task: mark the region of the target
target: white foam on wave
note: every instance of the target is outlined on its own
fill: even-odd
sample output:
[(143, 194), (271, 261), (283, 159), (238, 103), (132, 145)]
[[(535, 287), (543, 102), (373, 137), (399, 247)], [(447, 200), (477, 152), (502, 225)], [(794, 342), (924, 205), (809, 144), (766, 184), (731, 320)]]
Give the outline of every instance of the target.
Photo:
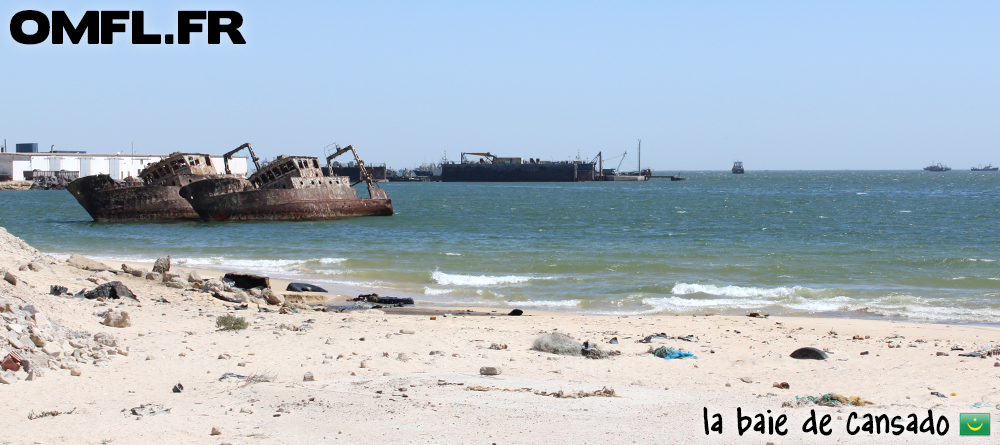
[(732, 285), (724, 286), (681, 283), (676, 283), (670, 293), (676, 295), (685, 295), (697, 293), (701, 293), (718, 296), (742, 298), (756, 297), (773, 298), (785, 297), (802, 293), (805, 291), (812, 291), (812, 289), (800, 286), (771, 288), (745, 287)]
[(446, 252), (445, 255), (448, 256), (460, 256), (463, 254), (458, 253), (454, 253)]
[(319, 259), (319, 262), (323, 264), (339, 264), (344, 262), (347, 261), (347, 258), (321, 258), (323, 259)]
[(507, 284), (518, 284), (537, 279), (555, 279), (551, 277), (537, 277), (510, 275), (504, 276), (472, 275), (449, 274), (436, 270), (431, 273), (431, 277), (437, 284), (446, 286), (450, 285), (457, 286), (469, 286), (473, 287), (488, 286), (493, 286)]
[(754, 299), (753, 300), (729, 298), (713, 299), (693, 299), (674, 296), (675, 297), (664, 297), (646, 298), (642, 299), (642, 303), (647, 306), (651, 307), (651, 310), (646, 312), (686, 312), (691, 310), (708, 308), (725, 309), (732, 309), (744, 307), (763, 306), (771, 304), (771, 301)]
[(456, 289), (438, 289), (427, 287), (425, 287), (423, 293), (426, 295), (442, 295), (452, 293)]

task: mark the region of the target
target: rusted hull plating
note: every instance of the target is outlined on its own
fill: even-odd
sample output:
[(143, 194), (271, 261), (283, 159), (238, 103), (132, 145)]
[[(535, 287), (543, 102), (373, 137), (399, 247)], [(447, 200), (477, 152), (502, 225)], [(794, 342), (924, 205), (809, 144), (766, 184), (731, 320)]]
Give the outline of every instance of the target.
[(122, 222), (168, 220), (197, 220), (199, 216), (187, 201), (179, 195), (180, 186), (127, 186), (116, 182), (107, 175), (95, 175), (76, 179), (68, 185), (67, 189), (80, 203), (96, 222)]
[(281, 189), (253, 189), (245, 179), (206, 179), (182, 187), (179, 194), (187, 200), (203, 221), (256, 220), (319, 220), (361, 216), (389, 216), (393, 214), (392, 204), (382, 189), (369, 187), (373, 198), (359, 198), (352, 187), (320, 187)]

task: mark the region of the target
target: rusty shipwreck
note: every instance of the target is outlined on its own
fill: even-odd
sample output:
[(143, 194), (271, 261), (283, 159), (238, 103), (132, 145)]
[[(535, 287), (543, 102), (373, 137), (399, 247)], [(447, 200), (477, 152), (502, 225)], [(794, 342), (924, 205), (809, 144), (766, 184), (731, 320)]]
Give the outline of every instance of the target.
[(67, 189), (79, 202), (96, 222), (120, 222), (170, 220), (197, 220), (199, 216), (187, 201), (180, 196), (179, 191), (182, 186), (207, 178), (236, 177), (229, 172), (228, 160), (235, 152), (250, 145), (245, 144), (238, 149), (230, 152), (224, 158), (226, 165), (226, 174), (219, 174), (212, 162), (210, 155), (199, 153), (184, 153), (176, 152), (142, 170), (138, 178), (114, 179), (105, 174), (82, 177), (68, 184)]
[[(319, 220), (361, 216), (388, 216), (393, 214), (393, 207), (384, 190), (377, 186), (352, 145), (344, 148), (337, 147), (337, 151), (326, 159), (328, 166), (334, 157), (351, 151), (361, 171), (361, 180), (353, 184), (347, 176), (324, 176), (317, 157), (283, 155), (263, 166), (248, 178), (210, 178), (188, 184), (181, 188), (180, 192), (203, 221), (254, 220)], [(370, 198), (361, 198), (353, 186), (366, 181)]]

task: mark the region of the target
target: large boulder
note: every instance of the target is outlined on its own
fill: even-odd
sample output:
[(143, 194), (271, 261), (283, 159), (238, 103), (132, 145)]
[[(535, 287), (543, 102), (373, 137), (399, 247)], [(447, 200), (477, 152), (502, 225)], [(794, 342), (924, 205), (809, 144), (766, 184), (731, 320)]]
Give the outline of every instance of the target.
[(90, 259), (78, 254), (74, 254), (69, 258), (68, 263), (69, 265), (85, 270), (99, 270), (108, 269), (108, 267), (103, 263)]
[(152, 272), (164, 273), (170, 270), (170, 264), (171, 260), (169, 255), (159, 258), (155, 261)]

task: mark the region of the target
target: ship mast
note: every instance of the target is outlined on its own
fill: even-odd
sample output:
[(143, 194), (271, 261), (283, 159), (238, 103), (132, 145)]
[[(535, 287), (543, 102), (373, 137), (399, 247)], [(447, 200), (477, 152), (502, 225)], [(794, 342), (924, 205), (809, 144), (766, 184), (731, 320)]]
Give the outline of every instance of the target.
[(641, 139), (639, 139), (638, 146), (638, 165), (639, 173), (640, 177), (642, 175), (641, 162)]

